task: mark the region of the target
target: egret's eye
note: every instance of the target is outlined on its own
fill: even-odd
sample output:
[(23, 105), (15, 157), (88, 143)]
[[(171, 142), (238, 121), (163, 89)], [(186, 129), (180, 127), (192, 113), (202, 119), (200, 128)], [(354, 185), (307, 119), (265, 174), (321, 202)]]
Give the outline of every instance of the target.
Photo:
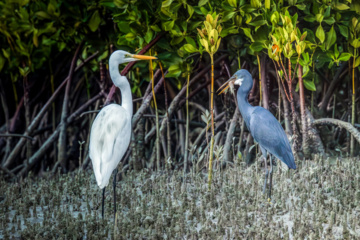
[(125, 54), (125, 58), (130, 58), (132, 56), (129, 54)]

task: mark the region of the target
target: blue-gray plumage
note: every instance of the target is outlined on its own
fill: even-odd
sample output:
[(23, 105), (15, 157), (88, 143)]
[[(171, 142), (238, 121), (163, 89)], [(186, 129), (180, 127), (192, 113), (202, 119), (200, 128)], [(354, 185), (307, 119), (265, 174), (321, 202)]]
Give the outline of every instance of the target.
[(288, 139), (282, 127), (275, 117), (267, 110), (258, 106), (251, 106), (248, 101), (248, 96), (253, 84), (252, 76), (247, 70), (243, 69), (238, 71), (234, 75), (235, 79), (235, 85), (240, 85), (240, 86), (237, 92), (237, 98), (239, 109), (250, 132), (253, 137), (259, 144), (264, 157), (266, 157), (268, 152), (272, 154), (286, 164), (290, 169), (296, 169), (294, 158)]
[[(253, 137), (259, 145), (266, 163), (267, 154), (270, 153), (270, 164), (272, 164), (271, 154), (278, 158), (283, 162), (291, 169), (296, 169), (294, 158), (288, 139), (282, 127), (275, 117), (267, 110), (258, 106), (251, 106), (248, 101), (248, 95), (253, 86), (253, 82), (251, 74), (247, 70), (243, 69), (237, 71), (224, 85), (232, 82), (233, 83), (240, 86), (237, 92), (237, 97), (238, 107), (248, 129)], [(265, 191), (267, 176), (268, 174), (267, 167), (265, 164), (266, 172), (264, 191)], [(271, 177), (270, 180), (270, 184), (269, 199), (271, 195)], [(271, 167), (270, 174), (272, 173), (272, 166)]]

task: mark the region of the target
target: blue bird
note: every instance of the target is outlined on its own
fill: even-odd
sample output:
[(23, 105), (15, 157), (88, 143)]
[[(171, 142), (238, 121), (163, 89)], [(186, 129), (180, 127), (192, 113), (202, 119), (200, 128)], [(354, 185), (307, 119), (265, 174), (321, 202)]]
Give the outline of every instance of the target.
[[(268, 197), (270, 202), (271, 198), (272, 176), (272, 154), (283, 162), (291, 169), (296, 169), (294, 158), (288, 139), (281, 125), (273, 115), (267, 110), (259, 106), (251, 106), (248, 101), (248, 95), (253, 86), (253, 82), (251, 74), (246, 69), (241, 69), (236, 72), (227, 82), (220, 87), (220, 89), (224, 88), (220, 93), (224, 92), (232, 84), (240, 86), (237, 91), (237, 101), (240, 112), (248, 129), (255, 140), (259, 144), (265, 163), (265, 179), (263, 191), (265, 193), (268, 175), (270, 174), (269, 193)], [(268, 170), (266, 161), (268, 153), (270, 153), (270, 166), (271, 164), (270, 173)]]

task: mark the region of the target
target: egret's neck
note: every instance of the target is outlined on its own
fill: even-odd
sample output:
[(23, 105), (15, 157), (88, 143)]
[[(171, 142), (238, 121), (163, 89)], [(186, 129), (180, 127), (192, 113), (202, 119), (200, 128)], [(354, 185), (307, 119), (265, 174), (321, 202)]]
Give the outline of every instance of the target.
[(117, 66), (122, 63), (116, 62), (111, 62), (110, 60), (109, 67), (110, 65), (109, 73), (110, 71), (110, 76), (115, 86), (119, 88), (121, 92), (121, 106), (125, 108), (132, 118), (133, 112), (133, 107), (131, 89), (130, 85), (126, 77), (125, 76), (121, 76)]
[(237, 94), (238, 106), (242, 116), (248, 128), (250, 127), (250, 116), (252, 113), (254, 107), (249, 104), (248, 100), (248, 96), (250, 91), (245, 90), (240, 87), (237, 92)]

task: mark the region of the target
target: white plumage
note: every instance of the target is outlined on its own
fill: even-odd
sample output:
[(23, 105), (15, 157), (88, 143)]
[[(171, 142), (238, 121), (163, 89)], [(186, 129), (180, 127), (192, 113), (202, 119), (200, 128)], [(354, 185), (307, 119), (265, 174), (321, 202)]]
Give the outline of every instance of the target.
[(102, 189), (108, 185), (111, 174), (118, 165), (122, 157), (125, 153), (129, 145), (131, 136), (131, 117), (128, 111), (120, 105), (114, 104), (110, 104), (102, 109), (95, 119), (91, 128), (90, 143), (90, 158), (91, 158), (96, 179), (98, 186)]
[[(133, 112), (132, 98), (130, 84), (125, 76), (121, 76), (118, 68), (120, 64), (133, 61), (156, 59), (155, 57), (138, 55), (134, 55), (124, 51), (119, 50), (114, 52), (110, 57), (109, 62), (109, 70), (111, 78), (115, 86), (119, 88), (121, 92), (121, 105), (115, 104), (111, 104), (103, 108), (96, 117), (91, 128), (90, 136), (89, 155), (92, 161), (93, 168), (98, 186), (103, 190), (103, 207), (102, 216), (104, 211), (104, 192), (113, 171), (117, 166), (126, 152), (130, 142), (132, 128), (131, 123)], [(114, 203), (115, 201), (115, 180), (114, 182)]]

